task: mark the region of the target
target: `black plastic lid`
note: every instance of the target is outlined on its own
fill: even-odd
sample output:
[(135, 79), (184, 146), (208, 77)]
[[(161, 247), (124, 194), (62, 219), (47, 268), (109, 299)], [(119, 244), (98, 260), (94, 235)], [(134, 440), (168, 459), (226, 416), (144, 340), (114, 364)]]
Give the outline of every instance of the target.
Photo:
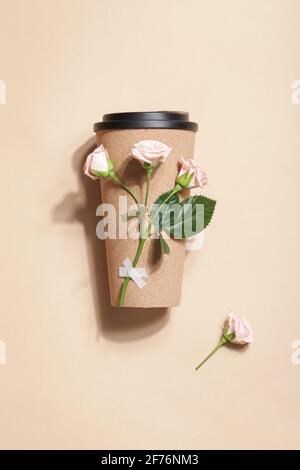
[(197, 132), (198, 128), (197, 123), (191, 122), (189, 120), (189, 115), (187, 112), (171, 111), (158, 111), (154, 112), (128, 112), (105, 114), (103, 117), (103, 121), (94, 124), (94, 131), (105, 130), (128, 129), (153, 129), (157, 128), (168, 129), (176, 129), (187, 130)]

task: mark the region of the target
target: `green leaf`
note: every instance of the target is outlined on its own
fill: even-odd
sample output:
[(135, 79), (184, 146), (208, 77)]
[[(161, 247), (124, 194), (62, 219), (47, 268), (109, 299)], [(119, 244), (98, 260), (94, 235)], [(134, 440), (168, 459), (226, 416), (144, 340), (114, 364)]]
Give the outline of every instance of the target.
[(163, 253), (169, 255), (170, 253), (170, 248), (168, 244), (164, 238), (163, 238), (161, 234), (159, 234), (159, 238), (161, 247)]
[[(161, 231), (166, 224), (170, 227), (169, 219), (170, 214), (170, 210), (174, 204), (179, 204), (179, 198), (178, 194), (175, 194), (169, 199), (172, 190), (160, 195), (155, 201), (152, 207), (151, 214), (153, 224), (156, 230)], [(167, 203), (164, 202), (168, 199)]]
[(216, 203), (216, 201), (201, 195), (191, 196), (180, 202), (178, 195), (178, 193), (170, 197), (171, 191), (164, 193), (155, 201), (151, 214), (153, 224), (158, 233), (165, 229), (172, 237), (181, 239), (189, 237), (201, 232), (204, 228), (205, 229), (212, 219)]
[(216, 204), (216, 201), (214, 200), (201, 195), (197, 195), (196, 198), (197, 204), (203, 204), (204, 206), (204, 225), (203, 229), (204, 229), (208, 226), (212, 219), (214, 212)]
[[(174, 190), (170, 190), (162, 194), (155, 200), (154, 205), (162, 205), (168, 198), (172, 192)], [(171, 205), (169, 204), (179, 203), (179, 197), (177, 192), (176, 194), (172, 194), (174, 195), (168, 200), (167, 204)]]
[(207, 227), (211, 220), (215, 209), (216, 201), (213, 200), (201, 195), (196, 195), (188, 198), (181, 202), (180, 203), (181, 210), (178, 210), (169, 228), (165, 227), (164, 229), (169, 231), (170, 235), (175, 238), (187, 238), (201, 232), (201, 231)]

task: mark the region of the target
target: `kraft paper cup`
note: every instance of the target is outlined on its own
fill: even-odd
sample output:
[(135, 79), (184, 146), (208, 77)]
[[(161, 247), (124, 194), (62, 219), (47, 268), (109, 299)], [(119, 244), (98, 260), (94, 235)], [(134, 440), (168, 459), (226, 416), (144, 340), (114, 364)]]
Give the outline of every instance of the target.
[[(178, 171), (178, 161), (182, 156), (186, 159), (193, 158), (195, 135), (198, 124), (190, 122), (188, 113), (178, 112), (154, 112), (138, 113), (118, 113), (103, 115), (103, 121), (95, 124), (94, 128), (98, 145), (102, 144), (108, 151), (109, 155), (113, 162), (116, 172), (134, 192), (140, 201), (144, 201), (146, 186), (146, 173), (139, 162), (130, 157), (130, 149), (139, 141), (148, 139), (161, 141), (171, 147), (172, 151), (166, 161), (155, 169), (151, 180), (149, 206), (156, 200), (159, 195), (173, 188)], [(181, 295), (185, 249), (184, 240), (167, 239), (171, 253), (165, 256), (161, 251), (159, 240), (146, 240), (142, 254), (137, 267), (147, 268), (148, 276), (145, 287), (141, 290), (133, 280), (129, 282), (123, 307), (156, 308), (178, 306), (181, 299)], [(119, 275), (119, 268), (126, 258), (133, 260), (138, 244), (138, 239), (106, 238), (106, 248), (111, 305), (118, 306), (118, 300), (123, 279)], [(108, 179), (100, 179), (102, 203), (110, 203), (115, 207), (117, 218), (119, 214), (119, 196), (127, 197), (127, 207), (134, 207), (133, 199), (121, 188)], [(119, 237), (117, 225), (117, 237)]]

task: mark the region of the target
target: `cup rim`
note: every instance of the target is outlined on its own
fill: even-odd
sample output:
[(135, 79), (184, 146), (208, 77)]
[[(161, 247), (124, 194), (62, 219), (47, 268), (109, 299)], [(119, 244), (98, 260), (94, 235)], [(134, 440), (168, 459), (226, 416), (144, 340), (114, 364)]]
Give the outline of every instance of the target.
[(95, 123), (93, 128), (95, 132), (102, 130), (133, 129), (173, 129), (186, 130), (194, 132), (197, 132), (198, 128), (198, 124), (194, 122), (189, 121), (189, 113), (182, 111), (150, 111), (146, 112), (123, 112), (104, 114), (102, 120), (102, 121)]

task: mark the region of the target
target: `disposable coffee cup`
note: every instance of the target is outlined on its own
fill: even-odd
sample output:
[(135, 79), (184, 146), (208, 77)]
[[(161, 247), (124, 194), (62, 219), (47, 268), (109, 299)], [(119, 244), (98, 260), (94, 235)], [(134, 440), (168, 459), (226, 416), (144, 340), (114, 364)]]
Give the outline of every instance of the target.
[[(193, 158), (195, 137), (198, 127), (196, 123), (189, 121), (189, 114), (185, 112), (134, 112), (106, 114), (101, 122), (94, 124), (94, 129), (98, 145), (102, 144), (107, 150), (117, 174), (130, 188), (136, 195), (140, 201), (144, 201), (146, 189), (146, 173), (141, 164), (130, 156), (130, 152), (134, 145), (143, 140), (157, 140), (173, 148), (165, 162), (160, 164), (154, 171), (151, 180), (149, 202), (149, 208), (162, 193), (173, 189), (178, 172), (178, 163), (181, 157), (188, 159)], [(132, 279), (128, 286), (123, 307), (156, 308), (179, 306), (181, 300), (181, 296), (185, 250), (185, 244), (183, 240), (168, 238), (167, 242), (170, 248), (170, 254), (162, 254), (159, 239), (152, 239), (146, 240), (137, 268), (145, 268), (149, 277), (144, 279), (145, 285), (141, 289)], [(116, 238), (109, 236), (105, 239), (111, 304), (117, 307), (121, 288), (124, 278), (119, 276), (119, 269), (127, 258), (133, 261), (138, 245), (138, 239), (118, 233), (120, 224), (117, 223)], [(102, 204), (110, 204), (115, 208), (116, 218), (124, 217), (124, 200), (129, 208), (135, 207), (133, 201), (125, 191), (109, 179), (100, 178)], [(134, 225), (134, 221), (130, 221), (129, 225)]]

